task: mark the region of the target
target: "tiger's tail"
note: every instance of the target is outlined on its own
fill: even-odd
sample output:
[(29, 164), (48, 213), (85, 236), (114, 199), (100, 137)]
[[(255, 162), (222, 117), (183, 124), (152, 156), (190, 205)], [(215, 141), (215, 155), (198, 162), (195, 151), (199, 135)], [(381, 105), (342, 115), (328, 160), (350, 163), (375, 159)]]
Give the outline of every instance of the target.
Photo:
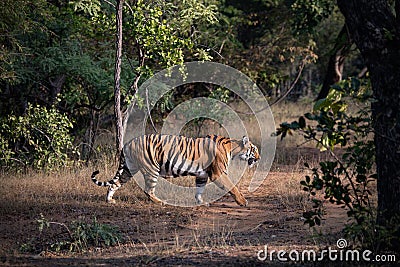
[(94, 183), (99, 186), (107, 187), (117, 183), (118, 179), (119, 181), (119, 176), (117, 175), (112, 179), (108, 181), (104, 182), (98, 181), (96, 178), (96, 177), (99, 173), (99, 171), (97, 170), (92, 173), (91, 178)]

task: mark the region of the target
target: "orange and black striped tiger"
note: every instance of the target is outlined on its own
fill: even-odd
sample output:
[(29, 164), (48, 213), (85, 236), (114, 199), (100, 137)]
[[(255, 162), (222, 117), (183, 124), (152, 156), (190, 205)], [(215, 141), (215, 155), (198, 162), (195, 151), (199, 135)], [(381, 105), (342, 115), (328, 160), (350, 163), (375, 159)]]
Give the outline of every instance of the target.
[(158, 202), (162, 202), (154, 193), (159, 176), (166, 178), (191, 175), (196, 177), (196, 193), (195, 198), (198, 204), (203, 203), (202, 196), (206, 184), (209, 179), (222, 189), (230, 189), (230, 193), (238, 204), (242, 206), (247, 205), (247, 201), (238, 189), (231, 181), (227, 175), (227, 168), (231, 159), (238, 157), (242, 160), (246, 160), (251, 168), (260, 158), (257, 147), (251, 143), (247, 137), (240, 140), (232, 139), (216, 135), (212, 135), (202, 138), (189, 138), (182, 136), (152, 134), (150, 135), (144, 135), (133, 139), (125, 145), (120, 157), (120, 166), (114, 178), (107, 182), (100, 182), (95, 178), (99, 171), (94, 171), (91, 177), (93, 182), (100, 186), (109, 187), (107, 195), (107, 202), (115, 203), (113, 196), (116, 190), (131, 179), (131, 177), (139, 171), (144, 175), (145, 185), (145, 192), (151, 201)]

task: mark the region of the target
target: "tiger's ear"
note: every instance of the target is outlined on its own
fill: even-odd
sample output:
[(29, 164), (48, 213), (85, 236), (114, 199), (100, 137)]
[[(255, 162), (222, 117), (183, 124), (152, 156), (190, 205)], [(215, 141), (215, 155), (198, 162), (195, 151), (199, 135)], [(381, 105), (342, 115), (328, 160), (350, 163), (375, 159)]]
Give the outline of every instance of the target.
[(242, 142), (244, 147), (245, 146), (249, 143), (249, 138), (245, 136), (243, 136)]

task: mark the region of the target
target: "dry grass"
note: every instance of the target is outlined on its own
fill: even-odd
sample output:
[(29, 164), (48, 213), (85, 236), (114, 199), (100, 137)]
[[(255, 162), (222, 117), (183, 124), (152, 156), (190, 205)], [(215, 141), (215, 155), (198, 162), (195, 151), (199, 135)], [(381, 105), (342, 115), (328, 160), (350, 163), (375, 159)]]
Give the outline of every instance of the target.
[[(185, 208), (166, 206), (160, 206), (149, 202), (139, 186), (132, 182), (125, 185), (115, 195), (117, 205), (110, 205), (105, 203), (106, 188), (100, 188), (91, 183), (90, 176), (96, 166), (89, 166), (74, 170), (68, 169), (63, 169), (53, 173), (30, 172), (24, 175), (18, 174), (12, 177), (2, 175), (0, 185), (1, 194), (0, 199), (1, 206), (0, 213), (2, 219), (19, 220), (13, 227), (20, 235), (14, 240), (8, 239), (6, 243), (10, 244), (17, 240), (11, 247), (15, 250), (18, 246), (39, 235), (38, 226), (35, 222), (42, 213), (45, 218), (55, 222), (68, 223), (74, 221), (91, 220), (94, 216), (102, 223), (111, 223), (120, 226), (126, 239), (125, 243), (119, 248), (123, 250), (130, 249), (132, 253), (142, 253), (147, 250), (151, 254), (168, 254), (174, 251), (191, 249), (202, 250), (217, 248), (235, 247), (243, 242), (240, 234), (242, 225), (236, 220), (227, 221), (223, 218), (216, 218), (207, 213), (207, 207), (191, 208)], [(256, 194), (257, 198), (268, 203), (268, 199), (275, 199), (277, 208), (287, 211), (298, 210), (304, 198), (298, 188), (298, 175), (273, 174), (268, 176), (265, 185)], [(101, 179), (104, 180), (114, 174), (114, 168), (105, 167), (113, 164), (101, 164)], [(222, 199), (228, 202), (233, 211), (239, 208), (230, 196)], [(241, 189), (244, 193), (248, 182), (248, 172), (241, 182)], [(252, 195), (247, 193), (250, 203), (256, 201)], [(189, 185), (188, 179), (180, 178), (184, 184)], [(207, 214), (204, 218), (200, 218), (198, 213)], [(252, 241), (248, 243), (254, 246), (257, 242)], [(53, 229), (55, 234), (61, 229)], [(229, 214), (230, 207), (226, 212), (224, 216)], [(0, 251), (8, 250), (3, 247)]]

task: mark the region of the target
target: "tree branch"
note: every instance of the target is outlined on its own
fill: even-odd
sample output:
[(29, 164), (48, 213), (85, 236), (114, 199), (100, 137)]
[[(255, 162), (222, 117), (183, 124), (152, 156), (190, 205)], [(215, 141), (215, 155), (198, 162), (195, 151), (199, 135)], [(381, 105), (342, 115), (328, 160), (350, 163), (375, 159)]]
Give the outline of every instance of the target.
[[(295, 79), (293, 81), (286, 92), (279, 98), (271, 104), (269, 105), (271, 106), (276, 104), (282, 101), (294, 88), (294, 87), (297, 83), (301, 75), (306, 63), (306, 60), (304, 59), (299, 66), (299, 69)], [(259, 110), (258, 112), (260, 112)]]

